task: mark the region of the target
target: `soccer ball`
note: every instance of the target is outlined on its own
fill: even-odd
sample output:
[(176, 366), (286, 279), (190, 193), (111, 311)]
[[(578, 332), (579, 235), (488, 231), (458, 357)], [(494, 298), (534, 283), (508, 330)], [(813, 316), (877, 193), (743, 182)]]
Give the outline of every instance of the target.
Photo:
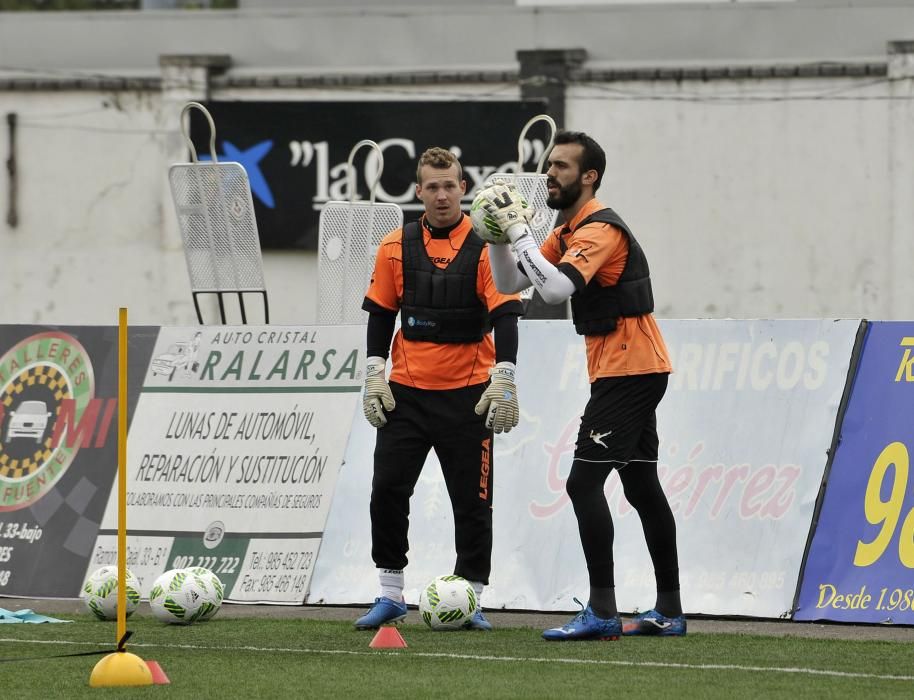
[[(178, 604), (172, 600), (172, 596), (178, 592), (186, 574), (183, 569), (171, 569), (163, 573), (155, 580), (149, 593), (149, 602), (152, 613), (158, 619), (164, 622), (183, 622), (183, 608), (180, 608), (181, 616), (173, 614), (170, 608), (179, 608)], [(166, 608), (166, 598), (170, 601)]]
[(470, 217), (473, 229), (477, 236), (488, 243), (495, 244), (503, 244), (511, 242), (506, 233), (501, 230), (495, 218), (490, 215), (483, 206), (488, 202), (483, 195), (483, 191), (480, 191), (476, 196), (471, 205), (470, 212)]
[(224, 587), (221, 581), (215, 573), (208, 569), (203, 567), (191, 567), (186, 570), (199, 577), (205, 582), (208, 593), (207, 605), (203, 606), (204, 609), (199, 618), (199, 621), (204, 621), (213, 617), (218, 611), (223, 601), (224, 595)]
[(184, 569), (172, 569), (159, 576), (154, 583), (149, 595), (149, 603), (154, 616), (161, 621), (169, 623), (188, 625), (196, 621), (213, 606), (211, 594), (206, 582), (199, 576)]
[(466, 579), (456, 575), (438, 576), (421, 590), (419, 598), (419, 611), (424, 622), (433, 630), (449, 630), (461, 628), (476, 611), (477, 601), (474, 589)]
[[(90, 575), (82, 588), (81, 595), (88, 610), (99, 620), (115, 620), (117, 616), (118, 582), (118, 570), (117, 566), (110, 565), (99, 568)], [(140, 581), (127, 569), (125, 590), (126, 598), (126, 616), (129, 617), (137, 608), (140, 598)]]

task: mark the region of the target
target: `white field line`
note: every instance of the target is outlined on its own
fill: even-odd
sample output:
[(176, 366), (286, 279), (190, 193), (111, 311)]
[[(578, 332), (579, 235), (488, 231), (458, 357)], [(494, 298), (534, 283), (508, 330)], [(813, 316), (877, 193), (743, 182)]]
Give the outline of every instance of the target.
[[(135, 643), (127, 647), (219, 651), (245, 651), (269, 653), (323, 654), (330, 655), (373, 656), (381, 655), (409, 657), (438, 658), (453, 660), (487, 661), (513, 663), (525, 662), (649, 668), (688, 670), (724, 670), (776, 674), (795, 674), (830, 677), (913, 682), (914, 675), (890, 675), (826, 670), (795, 667), (767, 667), (724, 664), (694, 664), (596, 659), (525, 657), (405, 651), (361, 651), (322, 649), (244, 646), (216, 646), (172, 644)], [(15, 638), (0, 638), (0, 642), (10, 642), (24, 644), (68, 645), (115, 647), (111, 642), (89, 642), (42, 640), (26, 640)]]

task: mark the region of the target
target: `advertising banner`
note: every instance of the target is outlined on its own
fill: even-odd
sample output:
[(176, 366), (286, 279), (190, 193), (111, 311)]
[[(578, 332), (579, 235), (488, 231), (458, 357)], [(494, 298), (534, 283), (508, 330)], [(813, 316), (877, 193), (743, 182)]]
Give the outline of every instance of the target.
[(914, 474), (911, 469), (911, 453), (914, 448), (914, 322), (870, 322), (845, 416), (840, 429), (840, 439), (827, 478), (827, 487), (801, 582), (795, 619), (877, 623), (914, 624)]
[[(855, 340), (859, 321), (669, 320), (659, 322), (676, 368), (657, 415), (660, 438), (659, 473), (677, 522), (683, 601), (687, 613), (776, 617), (789, 614)], [(508, 434), (496, 436), (491, 484), (494, 489), (494, 542), (492, 575), (482, 603), (490, 608), (574, 610), (573, 597), (587, 598), (588, 578), (574, 514), (565, 491), (580, 417), (589, 395), (584, 343), (568, 321), (522, 321), (517, 373), (521, 423)], [(378, 593), (378, 577), (371, 558), (369, 507), (374, 430), (360, 417), (355, 421), (308, 601), (315, 603), (369, 603)], [(436, 458), (431, 454), (412, 500), (406, 599), (416, 604), (419, 589), (435, 576), (452, 572), (455, 559), (451, 507)], [(622, 610), (647, 609), (655, 603), (654, 577), (639, 518), (626, 499), (614, 472), (604, 488), (614, 520), (617, 599)]]
[[(262, 248), (316, 248), (320, 211), (329, 200), (349, 200), (347, 162), (351, 149), (364, 138), (377, 142), (383, 153), (383, 172), (376, 191), (376, 201), (394, 203), (403, 208), (406, 222), (418, 219), (423, 207), (415, 195), (417, 158), (425, 149), (435, 145), (454, 151), (462, 161), (467, 187), (464, 207), (468, 209), (476, 190), (493, 172), (516, 170), (518, 136), (528, 119), (544, 111), (544, 103), (536, 101), (409, 101), (207, 102), (217, 128), (217, 159), (240, 163), (248, 173)], [(377, 177), (378, 163), (373, 151), (367, 149), (357, 154), (355, 164), (358, 199), (368, 199), (370, 185)], [(191, 111), (191, 137), (202, 161), (209, 152), (210, 129), (203, 114), (196, 110)], [(537, 132), (538, 138), (530, 138), (524, 169), (532, 172), (543, 153), (545, 137)]]
[[(308, 587), (362, 382), (363, 326), (302, 327), (244, 326), (240, 327), (162, 328), (148, 365), (130, 434), (127, 470), (128, 566), (140, 579), (145, 596), (156, 578), (167, 569), (202, 565), (218, 575), (226, 587), (226, 599), (249, 602), (302, 603)], [(116, 562), (117, 500), (111, 497), (89, 568)]]
[[(117, 449), (117, 327), (94, 327), (0, 326), (0, 595), (38, 597), (75, 597), (79, 593), (116, 471)], [(129, 333), (128, 415), (132, 415), (138, 395), (139, 377), (148, 362), (158, 329), (135, 327)]]

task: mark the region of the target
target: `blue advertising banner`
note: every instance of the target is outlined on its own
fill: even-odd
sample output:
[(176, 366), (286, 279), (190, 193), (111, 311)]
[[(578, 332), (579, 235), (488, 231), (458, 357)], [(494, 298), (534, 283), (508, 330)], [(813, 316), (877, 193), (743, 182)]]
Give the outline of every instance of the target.
[(827, 480), (827, 487), (802, 578), (795, 619), (877, 623), (914, 624), (914, 488), (909, 460), (914, 444), (914, 322), (874, 322), (869, 324), (857, 373), (840, 432), (840, 439)]

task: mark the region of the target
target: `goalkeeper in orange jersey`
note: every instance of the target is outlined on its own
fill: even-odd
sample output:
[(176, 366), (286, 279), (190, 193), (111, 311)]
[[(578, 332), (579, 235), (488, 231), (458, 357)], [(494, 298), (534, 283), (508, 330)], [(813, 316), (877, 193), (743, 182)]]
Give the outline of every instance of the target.
[[(542, 633), (546, 640), (618, 639), (622, 635), (683, 636), (687, 631), (681, 605), (675, 520), (657, 475), (658, 447), (656, 409), (666, 390), (671, 366), (666, 345), (653, 316), (654, 301), (646, 255), (630, 229), (618, 215), (594, 198), (606, 167), (605, 152), (592, 138), (582, 132), (559, 132), (549, 157), (547, 170), (548, 206), (562, 212), (564, 223), (538, 248), (527, 224), (531, 212), (512, 184), (499, 182), (480, 192), (473, 206), (483, 205), (496, 231), (484, 228), (477, 233), (493, 242), (510, 241), (511, 245), (491, 245), (489, 254), (498, 290), (512, 294), (533, 285), (547, 303), (563, 303), (570, 298), (575, 331), (584, 337), (591, 385), (590, 397), (583, 414), (566, 488), (574, 509), (590, 581), (589, 602), (569, 623)], [(627, 499), (639, 514), (655, 573), (657, 593), (655, 606), (623, 628), (616, 605), (613, 551), (614, 525), (603, 488), (613, 469), (617, 470)]]
[[(422, 218), (388, 234), (381, 243), (363, 307), (368, 313), (366, 378), (362, 405), (367, 419), (377, 430), (370, 508), (373, 559), (379, 571), (380, 593), (367, 613), (354, 622), (357, 629), (371, 629), (404, 619), (407, 609), (402, 597), (408, 547), (409, 501), (429, 451), (436, 450), (453, 508), (456, 556), (454, 573), (470, 581), (479, 600), (490, 573), (492, 541), (493, 433), (507, 432), (517, 424), (519, 413), (514, 377), (518, 341), (517, 320), (524, 310), (518, 295), (499, 293), (492, 278), (486, 245), (472, 233), (472, 225), (459, 206), (467, 188), (459, 161), (450, 151), (433, 147), (422, 154), (418, 163), (416, 192), (425, 209)], [(492, 630), (480, 606), (466, 623), (466, 629)], [(385, 377), (388, 352), (391, 360), (390, 377)], [(394, 336), (397, 314), (402, 324)]]

